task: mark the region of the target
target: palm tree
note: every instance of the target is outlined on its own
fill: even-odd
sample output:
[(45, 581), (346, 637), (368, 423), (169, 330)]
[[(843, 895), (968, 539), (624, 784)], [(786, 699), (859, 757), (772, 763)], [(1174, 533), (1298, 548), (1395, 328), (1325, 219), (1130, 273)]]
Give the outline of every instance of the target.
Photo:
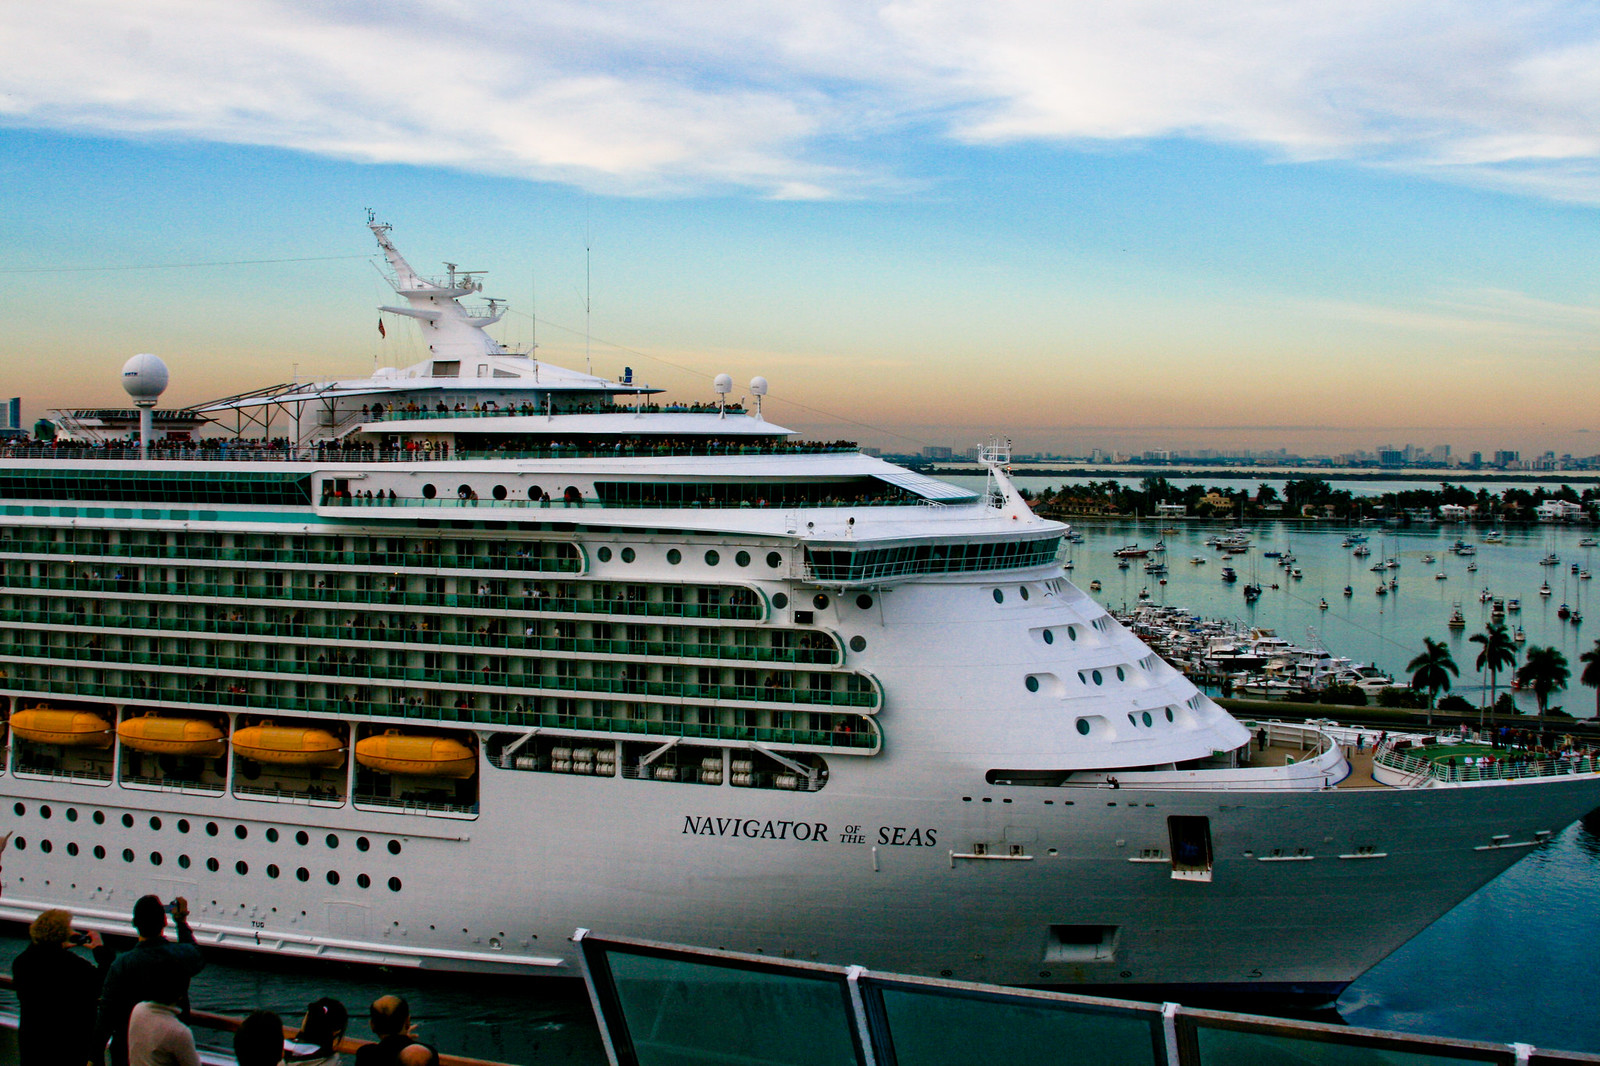
[(1427, 720), (1431, 726), (1431, 713), (1439, 692), (1448, 692), (1452, 686), (1452, 676), (1458, 676), (1459, 671), (1447, 646), (1442, 642), (1429, 638), (1424, 638), (1424, 651), (1410, 662), (1406, 669), (1412, 672), (1411, 688), (1428, 691)]
[(1570, 673), (1565, 656), (1555, 647), (1529, 647), (1524, 665), (1517, 672), (1517, 680), (1534, 691), (1540, 714), (1545, 714), (1550, 693), (1565, 689)]
[[(1497, 687), (1497, 675), (1500, 670), (1515, 665), (1517, 652), (1516, 645), (1503, 622), (1491, 622), (1485, 632), (1471, 636), (1469, 641), (1482, 645), (1483, 649), (1477, 657), (1475, 666), (1482, 672), (1486, 671), (1490, 678), (1490, 703), (1492, 707)], [(1480, 730), (1483, 723), (1482, 708), (1480, 708)]]
[(1581, 684), (1596, 689), (1597, 716), (1600, 716), (1600, 639), (1597, 639), (1593, 648), (1579, 656), (1580, 661), (1587, 664), (1580, 677)]

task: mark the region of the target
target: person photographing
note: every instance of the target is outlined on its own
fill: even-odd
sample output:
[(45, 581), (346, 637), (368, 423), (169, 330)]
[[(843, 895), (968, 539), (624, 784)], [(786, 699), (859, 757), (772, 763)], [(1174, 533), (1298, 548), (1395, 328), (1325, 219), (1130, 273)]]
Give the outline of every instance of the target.
[(135, 1005), (150, 998), (150, 989), (159, 988), (171, 995), (174, 1017), (187, 1019), (189, 980), (206, 965), (187, 922), (188, 908), (184, 897), (175, 897), (169, 908), (178, 939), (173, 943), (165, 939), (169, 910), (156, 895), (146, 895), (135, 902), (131, 921), (140, 938), (134, 948), (117, 957), (108, 970), (101, 995), (97, 1029), (99, 1049), (109, 1038), (111, 1046), (111, 1066), (129, 1066), (128, 1026)]

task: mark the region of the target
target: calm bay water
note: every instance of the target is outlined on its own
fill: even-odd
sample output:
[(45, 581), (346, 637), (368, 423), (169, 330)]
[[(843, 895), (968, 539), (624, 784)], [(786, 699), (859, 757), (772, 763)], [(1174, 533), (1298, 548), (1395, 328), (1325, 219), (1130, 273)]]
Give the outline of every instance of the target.
[[(1555, 618), (1561, 601), (1587, 609), (1592, 583), (1571, 576), (1568, 564), (1592, 565), (1595, 549), (1577, 546), (1585, 531), (1553, 527), (1509, 529), (1503, 545), (1483, 545), (1481, 527), (1440, 526), (1398, 532), (1364, 526), (1373, 555), (1360, 561), (1339, 545), (1349, 529), (1269, 522), (1253, 526), (1254, 551), (1227, 560), (1202, 542), (1222, 529), (1211, 523), (1181, 523), (1164, 535), (1156, 522), (1089, 521), (1078, 525), (1085, 541), (1073, 547), (1071, 577), (1081, 588), (1102, 581), (1097, 598), (1112, 606), (1132, 605), (1145, 587), (1155, 602), (1183, 606), (1209, 617), (1239, 619), (1302, 642), (1310, 629), (1328, 649), (1400, 674), (1426, 635), (1447, 641), (1463, 671), (1455, 690), (1476, 702), (1482, 688), (1471, 666), (1477, 648), (1465, 639), (1487, 622), (1488, 604), (1479, 604), (1479, 590), (1522, 599), (1523, 609), (1507, 621), (1524, 627), (1528, 644), (1555, 645), (1577, 669), (1577, 656), (1600, 638), (1600, 602), (1593, 621), (1577, 627)], [(1352, 985), (1338, 1003), (1339, 1015), (1354, 1025), (1600, 1053), (1600, 1035), (1588, 975), (1600, 953), (1600, 819), (1567, 829)], [(295, 1020), (314, 997), (333, 994), (352, 1010), (352, 1035), (365, 1036), (365, 1004), (391, 991), (408, 997), (423, 1037), (450, 1053), (511, 1063), (604, 1063), (582, 982), (445, 976), (265, 960), (232, 954), (216, 956), (194, 985), (193, 1001), (201, 1009), (237, 1015), (263, 1006)], [(1129, 542), (1151, 545), (1164, 536), (1170, 573), (1164, 587), (1137, 562), (1123, 572), (1110, 552)], [(1400, 590), (1380, 599), (1372, 560), (1399, 556)], [(1577, 684), (1551, 700), (1579, 716), (1594, 715), (1595, 694)], [(1292, 550), (1305, 576), (1295, 582), (1261, 551)], [(1470, 561), (1445, 551), (1459, 538), (1478, 545), (1476, 574), (1465, 570)], [(15, 929), (0, 939), (0, 965), (6, 966), (23, 945)], [(1256, 605), (1245, 605), (1239, 586), (1255, 575), (1266, 588)], [(1458, 601), (1470, 624), (1464, 632), (1450, 633), (1445, 622)], [(1238, 569), (1242, 581), (1230, 587), (1219, 580), (1224, 561)], [(1538, 560), (1550, 551), (1561, 555), (1560, 567), (1541, 567)], [(1248, 915), (1239, 915), (1239, 928), (1218, 935), (1248, 935)], [(1536, 594), (1543, 579), (1553, 587), (1548, 601)]]

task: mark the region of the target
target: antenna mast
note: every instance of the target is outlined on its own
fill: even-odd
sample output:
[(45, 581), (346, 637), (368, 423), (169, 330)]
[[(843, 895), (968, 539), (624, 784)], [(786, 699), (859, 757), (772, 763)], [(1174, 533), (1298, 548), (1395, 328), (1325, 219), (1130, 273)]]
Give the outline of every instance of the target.
[(590, 351), (591, 274), (590, 267), (590, 248), (591, 242), (587, 203), (586, 206), (586, 247), (585, 326), (585, 346), (586, 372), (592, 375), (592, 361)]

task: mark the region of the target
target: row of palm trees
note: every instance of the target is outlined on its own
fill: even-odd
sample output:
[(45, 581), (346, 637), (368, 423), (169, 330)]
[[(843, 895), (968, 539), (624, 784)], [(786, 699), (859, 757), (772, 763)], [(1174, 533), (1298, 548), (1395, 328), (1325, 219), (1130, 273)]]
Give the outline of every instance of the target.
[[(1515, 675), (1517, 682), (1534, 693), (1540, 714), (1546, 713), (1550, 695), (1566, 688), (1571, 672), (1567, 659), (1556, 647), (1531, 646)], [(1448, 692), (1459, 671), (1448, 647), (1441, 641), (1424, 637), (1424, 650), (1406, 666), (1412, 673), (1411, 688), (1428, 693), (1429, 725), (1434, 704), (1440, 692)], [(1494, 704), (1499, 672), (1517, 665), (1517, 647), (1504, 622), (1491, 622), (1484, 632), (1472, 635), (1469, 640), (1481, 647), (1474, 666), (1481, 673), (1487, 673), (1489, 680), (1489, 706)], [(1585, 666), (1579, 679), (1581, 684), (1596, 689), (1596, 714), (1600, 717), (1600, 639), (1596, 639), (1595, 646), (1578, 657)]]

